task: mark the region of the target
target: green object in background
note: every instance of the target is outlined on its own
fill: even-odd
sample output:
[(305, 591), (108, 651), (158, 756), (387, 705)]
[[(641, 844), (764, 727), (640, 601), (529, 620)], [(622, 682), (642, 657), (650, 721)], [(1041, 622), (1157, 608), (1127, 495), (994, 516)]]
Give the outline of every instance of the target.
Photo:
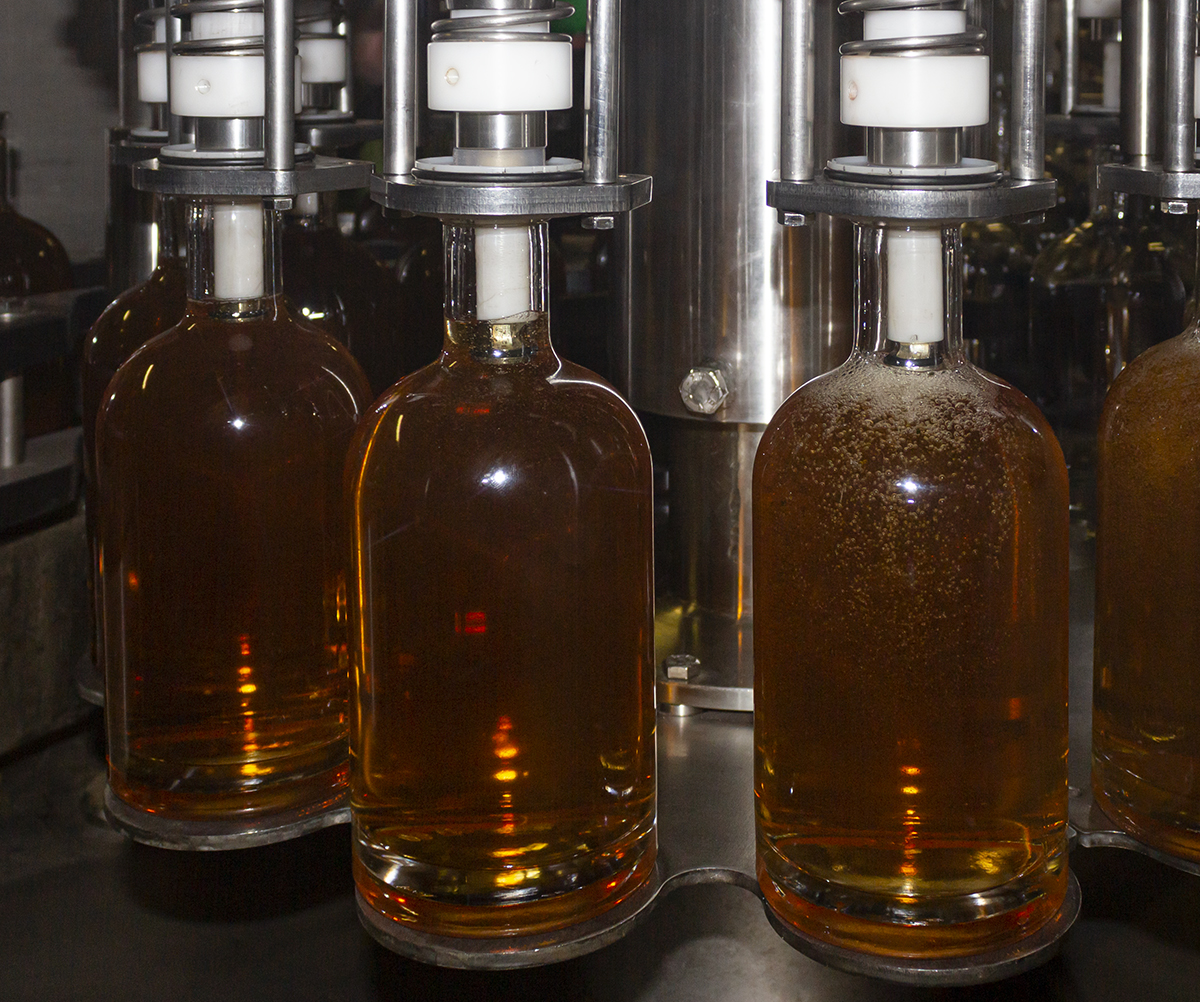
[(587, 26), (587, 10), (588, 0), (565, 0), (575, 8), (575, 13), (569, 18), (556, 22), (553, 27), (554, 31), (572, 35), (585, 33)]

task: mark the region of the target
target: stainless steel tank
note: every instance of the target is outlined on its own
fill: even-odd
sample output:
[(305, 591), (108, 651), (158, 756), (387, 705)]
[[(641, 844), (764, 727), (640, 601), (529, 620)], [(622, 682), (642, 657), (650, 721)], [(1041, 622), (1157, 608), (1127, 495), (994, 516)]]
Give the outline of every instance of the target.
[[(850, 348), (851, 267), (849, 225), (820, 216), (799, 227), (784, 227), (765, 203), (766, 180), (778, 176), (782, 9), (781, 0), (663, 0), (655, 4), (626, 3), (623, 46), (622, 157), (626, 168), (654, 175), (654, 202), (625, 220), (618, 238), (618, 267), (625, 295), (616, 353), (620, 386), (647, 421), (666, 506), (660, 526), (658, 650), (673, 677), (659, 676), (663, 702), (749, 710), (752, 679), (752, 564), (750, 486), (754, 455), (764, 427), (792, 389), (843, 361)], [(822, 3), (818, 15), (817, 101), (826, 103), (816, 120), (837, 123), (837, 36), (844, 29), (834, 3)], [(831, 154), (853, 152), (854, 139), (834, 124), (816, 139), (819, 164)]]

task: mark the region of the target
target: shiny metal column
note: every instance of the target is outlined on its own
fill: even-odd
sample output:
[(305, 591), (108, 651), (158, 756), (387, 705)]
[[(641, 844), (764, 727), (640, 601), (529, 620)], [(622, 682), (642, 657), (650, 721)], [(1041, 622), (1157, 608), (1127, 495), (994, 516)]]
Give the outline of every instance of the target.
[(782, 91), (780, 177), (785, 180), (809, 180), (814, 176), (813, 121), (812, 105), (802, 106), (802, 95), (812, 96), (814, 88), (814, 33), (813, 0), (783, 0), (781, 87)]
[(591, 0), (588, 10), (590, 53), (589, 106), (587, 113), (587, 138), (584, 161), (584, 180), (589, 183), (605, 184), (614, 182), (618, 175), (618, 128), (619, 40), (621, 36), (621, 17), (620, 0)]
[(1162, 84), (1163, 5), (1155, 0), (1122, 0), (1121, 86), (1121, 149), (1132, 165), (1146, 165), (1159, 158), (1162, 100)]
[(1078, 44), (1079, 21), (1078, 16), (1078, 0), (1062, 0), (1064, 24), (1062, 59), (1061, 114), (1070, 115), (1078, 103), (1078, 63), (1079, 59)]
[(25, 456), (23, 376), (17, 373), (0, 380), (0, 469), (7, 469), (20, 465)]
[(384, 35), (384, 149), (383, 174), (391, 176), (410, 174), (415, 162), (416, 87), (416, 0), (386, 0)]
[(265, 99), (266, 103), (264, 153), (265, 167), (271, 170), (292, 170), (295, 166), (295, 151), (294, 96), (296, 59), (294, 9), (292, 0), (265, 0), (264, 41), (265, 71)]
[(1044, 80), (1045, 73), (1046, 0), (1016, 0), (1013, 13), (1012, 124), (1013, 141), (1010, 172), (1015, 180), (1040, 180), (1045, 174), (1044, 144), (1045, 132)]
[(1191, 171), (1195, 164), (1196, 130), (1194, 112), (1194, 89), (1197, 0), (1168, 0), (1166, 19), (1166, 43), (1167, 47), (1166, 74), (1165, 137), (1163, 159), (1164, 171), (1176, 173)]
[[(656, 463), (669, 482), (667, 522), (659, 530), (670, 552), (663, 556), (659, 654), (682, 652), (699, 658), (697, 689), (738, 689), (747, 701), (752, 662), (750, 483), (756, 441), (782, 401), (802, 382), (839, 364), (850, 351), (850, 226), (818, 215), (802, 226), (779, 226), (776, 212), (765, 204), (765, 182), (780, 170), (783, 7), (757, 0), (667, 0), (654, 4), (627, 4), (624, 10), (622, 164), (654, 176), (654, 200), (618, 231), (618, 274), (628, 293), (615, 352), (622, 392), (649, 418)], [(838, 44), (850, 30), (832, 2), (809, 3), (812, 25), (792, 23), (803, 38), (811, 26), (811, 78), (815, 82), (811, 152), (814, 173), (833, 152), (853, 152), (856, 143), (838, 123)], [(694, 684), (660, 678), (660, 696)]]

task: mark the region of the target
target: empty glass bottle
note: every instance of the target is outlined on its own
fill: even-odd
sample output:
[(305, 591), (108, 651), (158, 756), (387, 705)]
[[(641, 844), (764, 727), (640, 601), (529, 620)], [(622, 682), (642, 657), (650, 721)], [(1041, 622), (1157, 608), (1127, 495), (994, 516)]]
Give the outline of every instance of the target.
[(100, 495), (99, 560), (106, 668), (110, 812), (140, 837), (158, 841), (293, 831), (344, 795), (347, 775), (348, 687), (343, 468), (351, 437), (370, 396), (364, 376), (344, 347), (293, 317), (280, 290), (278, 213), (257, 200), (194, 201), (189, 218), (187, 313), (181, 322), (134, 353), (112, 379), (99, 412), (96, 439)]
[(459, 937), (495, 937), (539, 932), (586, 920), (625, 899), (650, 877), (656, 857), (651, 458), (644, 433), (629, 406), (602, 380), (557, 356), (550, 342), (546, 295), (546, 225), (480, 223), (447, 226), (445, 341), (440, 360), (401, 381), (378, 402), (359, 434), (348, 465), (356, 564), (351, 605), (358, 709), (351, 740), (356, 883), (367, 907), (415, 931)]
[(758, 877), (769, 905), (782, 920), (825, 943), (876, 954), (933, 957), (973, 954), (1013, 943), (1038, 928), (1059, 910), (1067, 885), (1067, 481), (1062, 454), (1044, 418), (1021, 393), (967, 363), (961, 343), (959, 229), (925, 230), (866, 223), (858, 227), (857, 343), (846, 364), (802, 386), (785, 402), (763, 435), (754, 470), (755, 712)]

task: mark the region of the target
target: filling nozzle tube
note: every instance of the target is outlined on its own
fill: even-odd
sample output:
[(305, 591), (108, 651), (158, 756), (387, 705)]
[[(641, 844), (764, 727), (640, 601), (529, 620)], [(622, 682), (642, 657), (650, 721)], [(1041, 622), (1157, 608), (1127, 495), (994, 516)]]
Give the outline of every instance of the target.
[(217, 300), (249, 300), (261, 298), (265, 293), (264, 250), (264, 211), (261, 199), (238, 199), (213, 204), (213, 255), (214, 295)]
[(935, 229), (888, 229), (886, 233), (887, 289), (887, 340), (905, 343), (924, 343), (939, 342), (944, 339), (944, 289), (942, 231)]
[(476, 315), (479, 320), (494, 321), (531, 313), (534, 309), (531, 278), (532, 262), (531, 230), (528, 224), (495, 224), (475, 226), (476, 308)]

